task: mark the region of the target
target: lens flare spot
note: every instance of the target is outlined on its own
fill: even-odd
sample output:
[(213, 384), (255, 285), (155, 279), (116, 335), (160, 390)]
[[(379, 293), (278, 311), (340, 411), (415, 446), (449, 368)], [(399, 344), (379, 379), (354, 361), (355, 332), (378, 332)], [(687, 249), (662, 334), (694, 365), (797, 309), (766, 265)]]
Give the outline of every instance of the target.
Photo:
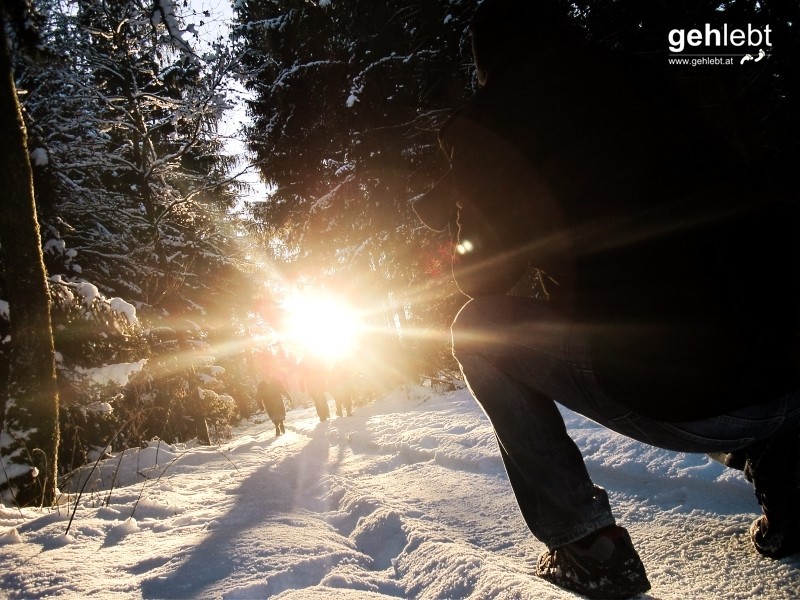
[(474, 247), (473, 243), (469, 240), (464, 240), (456, 246), (456, 250), (459, 254), (464, 255), (469, 253), (473, 251)]

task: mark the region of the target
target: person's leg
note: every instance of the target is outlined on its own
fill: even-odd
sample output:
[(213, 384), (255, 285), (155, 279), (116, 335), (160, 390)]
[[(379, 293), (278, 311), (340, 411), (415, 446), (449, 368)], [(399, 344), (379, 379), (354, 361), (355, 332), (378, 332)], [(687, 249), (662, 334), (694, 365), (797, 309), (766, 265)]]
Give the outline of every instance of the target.
[[(800, 391), (731, 411), (725, 414), (701, 420), (671, 423), (652, 420), (624, 409), (605, 396), (594, 378), (589, 359), (585, 358), (582, 369), (574, 370), (573, 379), (584, 393), (566, 393), (562, 403), (576, 411), (619, 433), (646, 443), (675, 451), (705, 453), (729, 467), (742, 470), (753, 485), (756, 498), (763, 515), (754, 521), (750, 530), (752, 542), (758, 552), (772, 558), (779, 558), (800, 552)], [(573, 339), (568, 346), (572, 355), (588, 357), (585, 345)]]
[(537, 560), (536, 575), (561, 587), (573, 590), (591, 598), (628, 598), (641, 594), (651, 588), (645, 569), (626, 530), (615, 524), (605, 491), (592, 483), (579, 450), (567, 433), (563, 419), (550, 393), (553, 386), (564, 388), (558, 380), (570, 376), (564, 349), (568, 346), (568, 329), (555, 322), (543, 307), (528, 300), (502, 297), (470, 302), (459, 314), (453, 327), (454, 354), (459, 361), (470, 389), (492, 422), (509, 479), (520, 509), (532, 533), (549, 547)]
[(726, 414), (700, 420), (683, 422), (665, 422), (653, 420), (624, 409), (605, 396), (594, 380), (592, 374), (587, 371), (583, 386), (591, 400), (570, 398), (562, 404), (617, 432), (645, 443), (674, 451), (704, 453), (732, 468), (744, 469), (747, 459), (770, 451), (771, 445), (768, 441), (779, 437), (795, 435), (800, 431), (800, 392), (731, 411)]
[(643, 420), (633, 420), (632, 425), (665, 445), (682, 446), (688, 451), (702, 451), (707, 448), (729, 448), (725, 451), (711, 453), (724, 456), (724, 464), (744, 471), (746, 477), (753, 485), (756, 498), (762, 510), (762, 516), (755, 520), (750, 530), (752, 542), (759, 553), (777, 559), (800, 551), (800, 393), (795, 393), (707, 420), (670, 424), (654, 423)]
[(330, 417), (330, 413), (328, 397), (324, 391), (321, 391), (319, 394), (320, 410), (323, 416), (323, 420), (328, 420)]
[[(501, 296), (471, 301), (465, 306), (454, 324), (454, 349), (457, 359), (462, 355), (477, 355), (523, 387), (535, 390), (546, 397), (621, 434), (648, 444), (675, 451), (705, 453), (734, 462), (749, 453), (764, 452), (764, 440), (800, 431), (800, 391), (780, 398), (766, 399), (761, 403), (735, 410), (723, 415), (695, 421), (670, 423), (652, 420), (637, 414), (606, 396), (594, 376), (589, 349), (580, 328), (565, 322), (545, 306), (525, 298)], [(724, 457), (733, 452), (740, 456)]]
[(310, 393), (315, 406), (316, 411), (321, 422), (327, 421), (329, 417), (329, 411), (327, 401), (323, 392), (314, 391)]
[(538, 390), (544, 395), (616, 432), (648, 444), (676, 451), (706, 453), (724, 461), (728, 466), (743, 468), (756, 488), (756, 495), (766, 514), (769, 509), (780, 529), (800, 530), (798, 511), (800, 472), (800, 392), (747, 407), (713, 418), (681, 423), (659, 422), (634, 413), (605, 395), (594, 377), (588, 347), (579, 328), (561, 324), (555, 314), (546, 307), (524, 298), (499, 297), (473, 301), (466, 306), (456, 323), (463, 351), (479, 353), (483, 361), (493, 365), (521, 387)]
[(335, 397), (335, 406), (336, 414), (339, 418), (343, 416), (343, 408), (342, 395), (341, 390), (337, 390)]
[[(591, 481), (579, 450), (567, 433), (563, 419), (555, 403), (541, 391), (540, 383), (555, 373), (565, 371), (558, 363), (562, 361), (563, 329), (533, 318), (540, 306), (525, 299), (499, 297), (471, 301), (460, 312), (453, 326), (453, 348), (469, 387), (491, 421), (497, 436), (508, 475), (522, 514), (533, 534), (551, 548), (572, 542), (614, 522), (605, 492)], [(508, 330), (517, 330), (521, 314), (534, 331), (525, 337), (527, 355), (521, 356)], [(531, 374), (527, 382), (514, 374), (520, 371)]]
[(800, 552), (800, 432), (795, 431), (775, 436), (750, 448), (746, 452), (747, 458), (744, 470), (746, 476), (753, 484), (756, 497), (763, 514), (753, 522), (750, 529), (751, 540), (757, 551), (768, 557), (779, 558)]

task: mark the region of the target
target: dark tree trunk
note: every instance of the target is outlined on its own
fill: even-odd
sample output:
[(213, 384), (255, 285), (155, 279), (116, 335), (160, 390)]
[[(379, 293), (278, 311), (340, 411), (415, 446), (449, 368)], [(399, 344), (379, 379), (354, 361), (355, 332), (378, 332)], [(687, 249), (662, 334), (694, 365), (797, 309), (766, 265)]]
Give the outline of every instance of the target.
[(34, 198), (32, 174), (28, 154), (25, 128), (16, 92), (3, 15), (0, 9), (0, 165), (0, 187), (3, 205), (0, 220), (0, 241), (4, 256), (11, 330), (11, 353), (8, 391), (3, 424), (3, 434), (0, 438), (0, 486), (4, 497), (20, 505), (51, 504), (55, 497), (57, 467), (56, 460), (59, 435), (58, 422), (58, 398), (48, 292)]

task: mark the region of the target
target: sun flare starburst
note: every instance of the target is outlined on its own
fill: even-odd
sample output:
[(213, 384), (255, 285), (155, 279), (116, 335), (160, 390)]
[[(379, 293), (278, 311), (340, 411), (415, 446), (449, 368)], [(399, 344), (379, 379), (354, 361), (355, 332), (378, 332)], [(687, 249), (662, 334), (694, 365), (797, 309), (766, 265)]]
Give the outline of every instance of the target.
[(360, 328), (358, 314), (343, 301), (331, 295), (308, 293), (298, 293), (288, 296), (281, 305), (284, 312), (282, 334), (286, 343), (304, 353), (311, 353), (327, 361), (331, 362), (349, 357), (356, 347)]

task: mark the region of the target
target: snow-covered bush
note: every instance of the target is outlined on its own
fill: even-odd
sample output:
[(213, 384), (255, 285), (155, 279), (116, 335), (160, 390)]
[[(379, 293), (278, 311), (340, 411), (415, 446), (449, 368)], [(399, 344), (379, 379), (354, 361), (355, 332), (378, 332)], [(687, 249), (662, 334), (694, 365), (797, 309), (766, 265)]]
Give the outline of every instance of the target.
[(148, 350), (134, 306), (120, 298), (106, 298), (95, 285), (83, 280), (54, 275), (50, 277), (51, 311), (59, 387), (61, 440), (59, 454), (59, 463), (63, 473), (86, 462), (94, 448), (114, 445), (116, 433), (122, 423), (116, 409), (130, 375), (144, 367)]
[(206, 354), (207, 344), (195, 337), (197, 333), (192, 327), (159, 327), (149, 330), (146, 334), (151, 353), (147, 363), (142, 370), (134, 375), (125, 389), (122, 410), (130, 422), (128, 428), (120, 434), (120, 441), (127, 446), (137, 446), (155, 437), (170, 443), (187, 441), (194, 438), (206, 444), (218, 441), (229, 434), (230, 426), (239, 416), (236, 400), (227, 392), (226, 384), (222, 379), (225, 369), (216, 364), (216, 359)]

